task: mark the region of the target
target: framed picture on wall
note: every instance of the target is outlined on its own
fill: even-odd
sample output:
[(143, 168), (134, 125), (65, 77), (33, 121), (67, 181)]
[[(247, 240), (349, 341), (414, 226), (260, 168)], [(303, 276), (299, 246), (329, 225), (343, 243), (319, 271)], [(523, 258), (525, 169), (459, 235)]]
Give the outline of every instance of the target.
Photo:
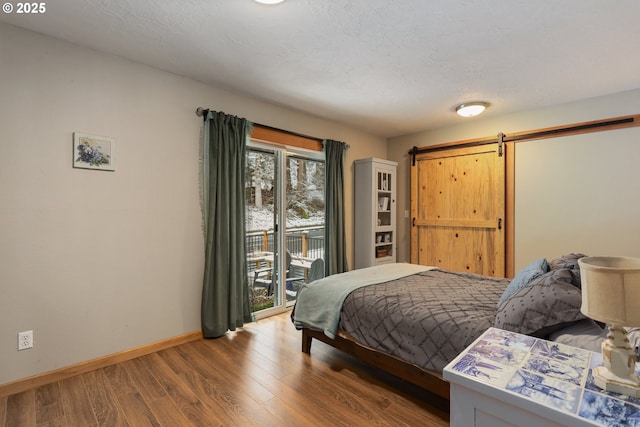
[(73, 137), (73, 168), (79, 168), (101, 170), (115, 171), (115, 139), (111, 138), (74, 132)]

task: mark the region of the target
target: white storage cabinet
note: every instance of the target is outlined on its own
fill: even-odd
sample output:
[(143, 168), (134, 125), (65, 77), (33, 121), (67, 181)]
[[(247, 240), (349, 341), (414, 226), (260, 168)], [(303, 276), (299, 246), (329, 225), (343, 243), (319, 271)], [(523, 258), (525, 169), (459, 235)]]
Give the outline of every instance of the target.
[(355, 210), (355, 269), (387, 263), (396, 262), (396, 184), (397, 162), (374, 158), (367, 158), (354, 161), (355, 177)]

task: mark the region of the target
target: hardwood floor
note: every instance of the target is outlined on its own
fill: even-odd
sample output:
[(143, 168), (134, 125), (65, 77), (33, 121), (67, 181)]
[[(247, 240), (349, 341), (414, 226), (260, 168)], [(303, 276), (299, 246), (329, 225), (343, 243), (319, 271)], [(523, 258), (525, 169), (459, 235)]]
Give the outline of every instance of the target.
[(290, 322), (288, 312), (247, 325), (242, 329), (215, 340), (199, 340), (19, 393), (0, 398), (0, 427), (37, 426), (331, 426), (449, 426), (448, 401), (426, 392), (403, 381), (370, 367), (323, 343), (314, 341), (310, 357), (301, 352), (301, 335)]

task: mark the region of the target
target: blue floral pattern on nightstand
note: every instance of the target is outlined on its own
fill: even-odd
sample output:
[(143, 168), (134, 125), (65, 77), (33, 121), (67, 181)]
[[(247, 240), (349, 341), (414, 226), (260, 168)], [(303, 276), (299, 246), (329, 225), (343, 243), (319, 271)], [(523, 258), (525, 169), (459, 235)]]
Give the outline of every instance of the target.
[[(494, 328), (490, 328), (463, 353), (453, 365), (451, 370), (498, 388), (512, 392), (557, 410), (570, 413), (604, 426), (640, 426), (640, 399), (603, 391), (593, 384), (592, 368), (603, 364), (601, 354)], [(636, 364), (636, 371), (640, 374), (640, 365)]]

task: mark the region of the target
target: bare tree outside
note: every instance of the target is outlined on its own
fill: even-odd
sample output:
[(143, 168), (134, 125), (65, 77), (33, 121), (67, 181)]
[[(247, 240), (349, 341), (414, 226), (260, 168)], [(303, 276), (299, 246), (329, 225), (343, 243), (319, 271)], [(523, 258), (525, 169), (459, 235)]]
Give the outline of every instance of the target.
[[(287, 202), (286, 223), (288, 228), (324, 225), (325, 196), (324, 191), (324, 162), (291, 156), (287, 158), (286, 187), (286, 198)], [(273, 155), (267, 152), (249, 150), (247, 158), (246, 183), (247, 189), (247, 232), (273, 230), (274, 203), (275, 167)]]

